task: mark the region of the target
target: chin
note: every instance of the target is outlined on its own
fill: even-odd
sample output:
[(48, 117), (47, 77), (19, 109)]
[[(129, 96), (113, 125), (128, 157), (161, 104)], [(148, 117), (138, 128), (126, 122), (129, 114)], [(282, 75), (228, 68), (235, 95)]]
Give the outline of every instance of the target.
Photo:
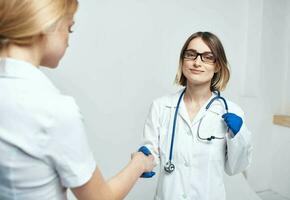
[(64, 54), (64, 52), (59, 53), (47, 54), (46, 55), (42, 57), (40, 64), (42, 66), (49, 68), (57, 68)]
[(54, 69), (58, 67), (58, 65), (55, 65), (51, 66), (45, 66), (48, 68)]
[(48, 60), (50, 61), (42, 62), (40, 64), (41, 66), (54, 69), (55, 68), (57, 68), (59, 64), (59, 61), (55, 62), (52, 62), (52, 60)]
[(189, 84), (197, 86), (208, 85), (210, 85), (210, 80), (195, 79), (189, 79), (188, 82)]
[(54, 65), (55, 64), (51, 65), (45, 64), (41, 64), (41, 66), (48, 68), (54, 69), (58, 67), (58, 64)]

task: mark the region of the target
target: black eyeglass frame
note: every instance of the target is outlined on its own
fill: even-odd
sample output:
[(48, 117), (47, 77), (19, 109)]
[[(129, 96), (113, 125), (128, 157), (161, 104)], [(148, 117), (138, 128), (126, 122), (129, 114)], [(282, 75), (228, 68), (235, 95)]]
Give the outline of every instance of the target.
[[(188, 60), (196, 60), (199, 55), (201, 59), (204, 63), (212, 64), (216, 63), (216, 57), (212, 54), (214, 53), (210, 52), (199, 53), (195, 51), (191, 50), (184, 50), (182, 57), (183, 59)], [(210, 53), (213, 56), (214, 60), (212, 61), (205, 61), (204, 58), (205, 55), (209, 55)], [(191, 58), (185, 57), (185, 54), (186, 52), (190, 52), (196, 54), (194, 58)]]

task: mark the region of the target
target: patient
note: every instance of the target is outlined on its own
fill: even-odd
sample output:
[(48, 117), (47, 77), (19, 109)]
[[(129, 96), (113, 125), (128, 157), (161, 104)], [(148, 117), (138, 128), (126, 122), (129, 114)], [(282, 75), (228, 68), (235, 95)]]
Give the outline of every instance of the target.
[(73, 98), (62, 94), (40, 70), (40, 66), (51, 68), (57, 67), (68, 46), (68, 40), (74, 23), (73, 18), (78, 6), (78, 1), (72, 0), (0, 0), (0, 142), (0, 200), (12, 200), (16, 199), (27, 200), (35, 199), (42, 200), (66, 200), (66, 189), (70, 188), (77, 198), (81, 200), (112, 200), (123, 199), (143, 172), (151, 171), (154, 166), (153, 156), (146, 156), (140, 152), (133, 153), (132, 158), (126, 167), (110, 180), (105, 181), (97, 166), (92, 153), (88, 145), (83, 123), (78, 107)]

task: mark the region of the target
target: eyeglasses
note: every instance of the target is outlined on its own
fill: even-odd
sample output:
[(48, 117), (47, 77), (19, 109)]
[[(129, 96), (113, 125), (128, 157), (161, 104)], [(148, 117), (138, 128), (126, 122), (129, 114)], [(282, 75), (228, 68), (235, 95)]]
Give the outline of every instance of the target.
[(216, 59), (214, 55), (210, 52), (199, 53), (193, 50), (185, 50), (183, 54), (183, 58), (187, 60), (196, 60), (199, 55), (201, 59), (204, 63), (212, 64), (216, 62)]

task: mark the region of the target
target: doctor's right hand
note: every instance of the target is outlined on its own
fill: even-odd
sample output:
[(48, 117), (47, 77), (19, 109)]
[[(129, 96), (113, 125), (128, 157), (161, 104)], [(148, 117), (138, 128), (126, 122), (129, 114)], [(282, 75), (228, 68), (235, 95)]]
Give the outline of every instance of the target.
[(132, 162), (134, 160), (135, 160), (139, 163), (141, 164), (142, 169), (142, 173), (145, 172), (151, 172), (156, 165), (154, 161), (154, 159), (153, 155), (146, 156), (144, 153), (140, 152), (136, 152), (131, 155)]

